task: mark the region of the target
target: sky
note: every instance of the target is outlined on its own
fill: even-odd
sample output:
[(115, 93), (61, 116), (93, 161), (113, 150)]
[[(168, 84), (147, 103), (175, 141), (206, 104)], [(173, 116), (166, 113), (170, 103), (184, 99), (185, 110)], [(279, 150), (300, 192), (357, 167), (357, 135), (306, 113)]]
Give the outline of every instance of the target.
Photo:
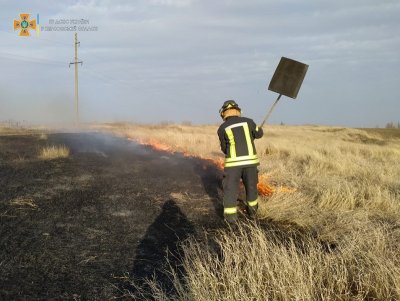
[[(188, 122), (195, 124), (213, 124), (221, 122), (218, 111), (225, 99), (235, 99), (242, 109), (242, 114), (259, 123), (278, 95), (267, 87), (282, 56), (310, 65), (296, 100), (283, 96), (268, 122), (274, 124), (314, 124), (357, 127), (384, 127), (387, 122), (400, 122), (400, 0), (285, 0), (281, 1), (263, 0), (121, 0), (53, 1), (40, 0), (24, 1), (0, 1), (0, 67), (0, 121), (11, 120), (35, 123), (69, 123), (75, 119), (74, 78), (74, 67), (68, 64), (74, 60), (74, 32), (78, 33), (79, 46), (78, 55), (83, 64), (79, 69), (79, 107), (81, 120), (85, 122), (137, 122), (141, 123)], [(22, 37), (13, 28), (13, 19), (19, 19), (19, 13), (30, 13), (33, 19), (39, 14), (40, 27), (67, 26), (51, 24), (68, 20), (87, 20), (90, 31), (50, 31), (42, 30), (38, 37), (33, 30), (30, 37)]]

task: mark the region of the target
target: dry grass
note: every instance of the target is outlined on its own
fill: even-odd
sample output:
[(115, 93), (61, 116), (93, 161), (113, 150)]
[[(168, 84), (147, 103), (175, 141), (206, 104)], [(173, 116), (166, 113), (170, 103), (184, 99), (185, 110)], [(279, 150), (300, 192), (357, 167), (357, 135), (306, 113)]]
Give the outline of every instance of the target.
[(189, 153), (195, 155), (213, 158), (222, 158), (216, 138), (216, 131), (218, 129), (214, 126), (198, 126), (170, 125), (157, 125), (151, 126), (123, 124), (107, 124), (105, 125), (97, 125), (96, 128), (112, 132), (117, 135), (134, 139), (144, 143), (159, 143), (169, 147), (172, 150)]
[(21, 135), (25, 135), (36, 134), (36, 131), (33, 129), (29, 128), (11, 127), (3, 125), (0, 124), (0, 135), (3, 136)]
[(19, 197), (10, 201), (10, 204), (14, 206), (17, 206), (21, 208), (26, 207), (30, 208), (35, 209), (38, 207), (31, 198), (25, 198)]
[(48, 135), (44, 133), (40, 133), (38, 137), (39, 140), (48, 140)]
[(175, 287), (174, 295), (167, 293), (153, 281), (149, 285), (150, 289), (139, 298), (144, 299), (156, 296), (156, 300), (194, 300), (203, 301), (232, 300), (305, 300), (398, 300), (400, 296), (400, 274), (398, 254), (399, 248), (395, 242), (384, 238), (390, 236), (390, 231), (383, 227), (371, 227), (354, 232), (338, 246), (318, 240), (314, 235), (293, 230), (289, 232), (267, 224), (263, 227), (243, 224), (233, 233), (229, 231), (220, 231), (215, 235), (212, 244), (199, 240), (189, 240), (184, 243), (184, 251), (183, 264), (186, 274), (183, 279), (171, 269), (171, 274)]
[[(190, 240), (184, 244), (183, 264), (186, 272), (184, 279), (175, 278), (175, 295), (167, 294), (153, 281), (150, 286), (156, 300), (400, 300), (400, 163), (400, 131), (370, 130), (315, 126), (266, 126), (264, 137), (255, 143), (262, 163), (259, 168), (272, 184), (298, 188), (295, 193), (277, 192), (272, 197), (262, 199), (259, 212), (262, 226), (243, 226), (234, 234), (224, 231), (210, 235), (213, 242)], [(146, 142), (157, 142), (168, 145), (171, 149), (211, 158), (221, 158), (216, 131), (218, 126), (147, 126), (118, 124), (101, 126), (118, 134)], [(325, 246), (334, 246), (334, 250), (330, 250)]]
[(43, 160), (50, 160), (60, 158), (66, 158), (69, 156), (70, 152), (68, 148), (66, 146), (62, 145), (56, 145), (58, 146), (53, 145), (51, 146), (47, 146), (41, 149), (40, 153), (39, 158)]

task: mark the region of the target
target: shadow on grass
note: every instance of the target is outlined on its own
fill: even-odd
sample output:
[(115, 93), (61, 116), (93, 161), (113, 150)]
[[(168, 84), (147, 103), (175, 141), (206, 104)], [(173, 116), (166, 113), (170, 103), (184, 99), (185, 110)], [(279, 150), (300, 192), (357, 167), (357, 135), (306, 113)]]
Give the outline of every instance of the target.
[(175, 201), (171, 200), (167, 200), (162, 207), (162, 212), (148, 228), (143, 238), (136, 249), (136, 255), (131, 274), (131, 278), (134, 282), (134, 286), (127, 288), (135, 298), (143, 297), (143, 295), (151, 301), (152, 297), (146, 279), (153, 279), (168, 295), (174, 293), (174, 287), (169, 275), (165, 273), (169, 264), (176, 271), (179, 277), (184, 278), (184, 271), (180, 265), (182, 258), (182, 253), (179, 246), (180, 242), (195, 234), (195, 230), (193, 225), (188, 220), (177, 205)]

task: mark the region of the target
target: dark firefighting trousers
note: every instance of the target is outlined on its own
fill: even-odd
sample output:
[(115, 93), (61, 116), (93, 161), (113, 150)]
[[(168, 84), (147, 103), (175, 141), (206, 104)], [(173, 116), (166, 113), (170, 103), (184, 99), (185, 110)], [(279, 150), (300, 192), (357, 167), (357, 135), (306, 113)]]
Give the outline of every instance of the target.
[(257, 166), (251, 166), (242, 168), (238, 167), (232, 168), (225, 168), (224, 171), (223, 187), (224, 193), (223, 201), (224, 209), (224, 217), (227, 222), (232, 222), (237, 220), (237, 202), (240, 186), (240, 180), (241, 178), (245, 187), (246, 195), (246, 202), (248, 213), (251, 217), (255, 215), (258, 208), (258, 193), (257, 189), (258, 179), (258, 173)]

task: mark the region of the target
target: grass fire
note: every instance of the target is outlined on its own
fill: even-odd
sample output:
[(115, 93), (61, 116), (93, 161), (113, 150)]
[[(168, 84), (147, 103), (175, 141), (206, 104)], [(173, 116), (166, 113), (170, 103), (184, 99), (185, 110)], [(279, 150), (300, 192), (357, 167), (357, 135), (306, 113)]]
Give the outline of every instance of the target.
[[(289, 300), (295, 296), (299, 300), (327, 299), (360, 300), (369, 299), (384, 300), (400, 298), (400, 263), (398, 259), (400, 169), (397, 163), (400, 159), (398, 130), (373, 129), (369, 130), (315, 126), (268, 126), (265, 137), (256, 142), (260, 158), (258, 190), (261, 196), (258, 222), (241, 223), (234, 232), (221, 225), (221, 184), (223, 159), (215, 136), (216, 126), (98, 124), (91, 126), (88, 133), (56, 133), (52, 131), (1, 129), (0, 141), (1, 221), (2, 298), (13, 299), (19, 291), (33, 299), (46, 293), (50, 296), (76, 299), (197, 300), (242, 300), (243, 289), (250, 300)], [(291, 142), (295, 136), (299, 142), (294, 148)], [(47, 282), (41, 282), (43, 275), (47, 275)], [(12, 284), (18, 283), (18, 290)]]
[(400, 1), (199, 1), (195, 0), (107, 1), (93, 0), (45, 1), (9, 1), (1, 7), (0, 143), (0, 301), (18, 300), (229, 301), (400, 301), (400, 109), (399, 102), (400, 62)]
[[(268, 184), (266, 175), (263, 174), (259, 176), (259, 182), (257, 186), (259, 194), (263, 196), (269, 196), (274, 192), (278, 192), (287, 191), (285, 192), (295, 191), (295, 188), (279, 187), (272, 187)], [(179, 152), (177, 149), (173, 150), (174, 146), (168, 145), (160, 142), (153, 139), (146, 139), (146, 140), (131, 138), (133, 137), (128, 136), (128, 139), (132, 139), (132, 140), (137, 142), (142, 145), (145, 145), (157, 150), (173, 154)], [(218, 158), (204, 157), (200, 155), (192, 154), (189, 152), (185, 151), (181, 153), (187, 157), (191, 157), (198, 158), (205, 161), (211, 161), (215, 166), (221, 170), (223, 170), (224, 166), (224, 162), (222, 158)]]

